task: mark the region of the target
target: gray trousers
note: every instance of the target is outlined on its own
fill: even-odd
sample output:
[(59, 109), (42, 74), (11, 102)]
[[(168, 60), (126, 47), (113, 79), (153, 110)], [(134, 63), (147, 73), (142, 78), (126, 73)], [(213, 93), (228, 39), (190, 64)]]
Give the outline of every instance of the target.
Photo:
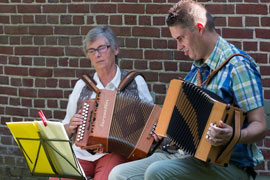
[(225, 168), (220, 166), (207, 163), (201, 161), (191, 156), (187, 156), (179, 153), (171, 154), (158, 152), (147, 158), (118, 165), (111, 172), (109, 176), (109, 180), (250, 180), (249, 175), (243, 170), (232, 164)]

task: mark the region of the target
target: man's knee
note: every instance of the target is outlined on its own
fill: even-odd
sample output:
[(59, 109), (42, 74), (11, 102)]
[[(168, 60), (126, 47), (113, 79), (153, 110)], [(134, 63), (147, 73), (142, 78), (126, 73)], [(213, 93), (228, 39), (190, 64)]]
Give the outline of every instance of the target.
[(147, 168), (145, 173), (144, 176), (146, 180), (163, 180), (163, 177), (161, 172), (163, 168), (161, 167), (161, 163), (159, 162), (155, 162), (153, 163)]
[(121, 168), (118, 167), (120, 166), (117, 166), (113, 168), (110, 173), (108, 177), (108, 180), (119, 180), (119, 178), (117, 176), (121, 174)]

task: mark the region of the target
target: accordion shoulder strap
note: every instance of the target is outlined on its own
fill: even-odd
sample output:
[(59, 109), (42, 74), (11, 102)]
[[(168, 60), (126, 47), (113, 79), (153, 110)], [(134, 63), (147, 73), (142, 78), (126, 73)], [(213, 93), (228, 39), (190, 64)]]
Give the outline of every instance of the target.
[(87, 74), (83, 74), (85, 75), (82, 75), (82, 79), (86, 84), (89, 88), (90, 88), (96, 93), (100, 92), (99, 91), (99, 90), (96, 86), (97, 83), (95, 81), (92, 77)]
[(238, 53), (234, 53), (236, 54), (233, 54), (226, 59), (221, 65), (212, 72), (204, 82), (203, 84), (207, 85), (208, 84), (209, 84), (213, 77), (217, 74), (219, 70), (227, 64), (233, 57), (238, 56), (242, 56), (248, 59), (250, 58), (246, 56), (246, 55)]
[(143, 75), (141, 73), (133, 71), (132, 71), (128, 73), (123, 79), (119, 85), (117, 89), (118, 92), (120, 92), (124, 90), (134, 79), (137, 75), (141, 75), (143, 78)]

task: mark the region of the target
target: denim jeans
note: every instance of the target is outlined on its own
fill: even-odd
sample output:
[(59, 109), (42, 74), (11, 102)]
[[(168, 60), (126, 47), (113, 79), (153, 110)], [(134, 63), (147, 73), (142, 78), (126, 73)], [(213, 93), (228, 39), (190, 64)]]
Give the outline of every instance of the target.
[(171, 154), (158, 152), (147, 158), (135, 161), (122, 164), (117, 166), (113, 168), (109, 176), (109, 180), (205, 180), (235, 180), (249, 180), (249, 175), (243, 170), (230, 163), (228, 167), (224, 167), (203, 162), (191, 156), (180, 154), (179, 153)]

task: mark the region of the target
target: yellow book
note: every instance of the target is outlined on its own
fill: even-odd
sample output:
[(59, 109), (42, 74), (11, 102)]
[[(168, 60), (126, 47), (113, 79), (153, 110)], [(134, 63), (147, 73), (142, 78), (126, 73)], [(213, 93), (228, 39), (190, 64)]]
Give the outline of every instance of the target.
[(33, 176), (53, 176), (66, 178), (81, 179), (86, 179), (83, 171), (75, 156), (70, 142), (62, 123), (58, 122), (47, 121), (47, 126), (45, 127), (42, 121), (30, 121), (28, 122), (10, 122), (6, 123), (24, 156), (30, 171)]

